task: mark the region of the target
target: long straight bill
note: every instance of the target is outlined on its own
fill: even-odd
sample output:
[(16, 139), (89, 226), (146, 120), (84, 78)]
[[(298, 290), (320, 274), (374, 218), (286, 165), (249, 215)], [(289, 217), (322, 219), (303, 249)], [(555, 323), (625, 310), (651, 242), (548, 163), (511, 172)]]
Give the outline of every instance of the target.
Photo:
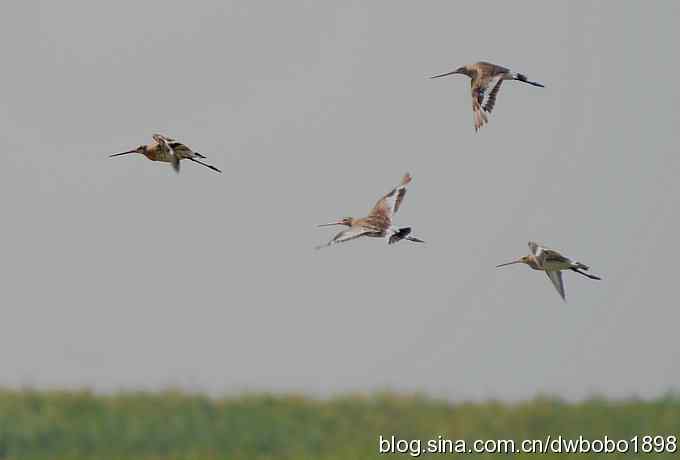
[(110, 157), (115, 157), (132, 153), (136, 153), (138, 151), (136, 150), (130, 150), (132, 151), (128, 151), (120, 153), (110, 155)]
[(496, 268), (500, 268), (501, 267), (510, 265), (519, 263), (523, 263), (522, 262), (521, 260), (518, 260), (514, 261), (501, 264), (496, 266)]
[(343, 225), (342, 222), (331, 222), (333, 223), (321, 224), (317, 225), (317, 227), (333, 226), (338, 225)]
[(437, 78), (451, 75), (456, 74), (459, 72), (456, 70), (442, 74), (436, 75), (429, 78)]

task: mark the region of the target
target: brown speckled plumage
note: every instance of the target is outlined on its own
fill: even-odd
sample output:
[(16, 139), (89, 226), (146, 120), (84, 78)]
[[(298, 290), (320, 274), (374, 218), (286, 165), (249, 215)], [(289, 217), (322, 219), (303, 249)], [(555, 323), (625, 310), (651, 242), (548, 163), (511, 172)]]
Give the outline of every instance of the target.
[(423, 242), (417, 238), (408, 236), (411, 228), (393, 229), (393, 216), (400, 208), (407, 190), (406, 186), (411, 182), (412, 178), (410, 174), (406, 173), (398, 186), (382, 197), (374, 206), (366, 217), (358, 218), (347, 217), (339, 221), (321, 226), (336, 225), (344, 225), (350, 227), (339, 233), (328, 243), (317, 247), (318, 248), (326, 247), (338, 243), (348, 241), (364, 236), (373, 237), (388, 237), (388, 243), (393, 243), (403, 239), (415, 242)]
[(487, 62), (481, 61), (476, 63), (463, 66), (453, 71), (431, 77), (432, 78), (437, 78), (449, 75), (460, 74), (468, 76), (471, 80), (471, 91), (473, 115), (475, 132), (481, 127), (488, 123), (488, 114), (492, 112), (503, 81), (506, 80), (516, 80), (536, 86), (544, 87), (542, 84), (530, 81), (522, 74), (513, 73), (507, 68)]
[(221, 173), (222, 171), (214, 166), (205, 163), (199, 160), (199, 158), (204, 159), (206, 157), (194, 151), (184, 144), (166, 136), (159, 134), (153, 134), (154, 143), (146, 145), (141, 145), (135, 149), (128, 151), (111, 155), (109, 157), (114, 157), (134, 153), (138, 153), (146, 156), (149, 160), (170, 163), (178, 173), (180, 169), (180, 160), (187, 159)]

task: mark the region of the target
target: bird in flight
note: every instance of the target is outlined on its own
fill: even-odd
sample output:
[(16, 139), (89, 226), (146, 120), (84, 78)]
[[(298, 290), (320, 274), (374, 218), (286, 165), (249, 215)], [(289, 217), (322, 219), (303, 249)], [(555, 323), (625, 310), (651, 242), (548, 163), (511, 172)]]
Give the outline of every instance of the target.
[(159, 134), (154, 134), (153, 137), (154, 142), (147, 145), (141, 145), (135, 149), (120, 153), (110, 155), (110, 157), (114, 157), (134, 153), (145, 155), (149, 160), (171, 163), (175, 171), (179, 173), (181, 160), (186, 159), (202, 165), (219, 173), (223, 172), (216, 167), (198, 160), (207, 158), (206, 157), (194, 151), (184, 144), (166, 136)]
[(362, 218), (346, 217), (338, 221), (320, 225), (318, 227), (338, 225), (343, 225), (349, 227), (339, 233), (327, 243), (316, 247), (318, 249), (359, 238), (363, 236), (385, 238), (388, 244), (392, 244), (404, 239), (416, 243), (424, 243), (424, 241), (411, 235), (411, 227), (405, 227), (397, 228), (393, 226), (393, 217), (399, 209), (407, 190), (407, 185), (411, 182), (412, 178), (410, 174), (406, 173), (398, 186), (393, 189), (379, 200), (367, 216)]
[(584, 272), (589, 270), (589, 267), (579, 262), (575, 262), (559, 253), (558, 251), (544, 247), (531, 240), (528, 244), (531, 254), (510, 262), (497, 265), (497, 268), (518, 263), (523, 263), (529, 265), (532, 269), (537, 270), (544, 271), (564, 301), (566, 301), (565, 291), (562, 276), (562, 270), (570, 270), (594, 280), (601, 280), (600, 277)]
[(487, 114), (491, 114), (495, 104), (496, 98), (500, 90), (503, 80), (515, 80), (539, 87), (544, 87), (543, 84), (528, 80), (526, 76), (519, 73), (515, 73), (504, 67), (486, 62), (481, 61), (476, 63), (465, 65), (453, 71), (430, 77), (437, 78), (457, 74), (467, 75), (471, 80), (472, 109), (473, 109), (475, 131), (488, 122)]

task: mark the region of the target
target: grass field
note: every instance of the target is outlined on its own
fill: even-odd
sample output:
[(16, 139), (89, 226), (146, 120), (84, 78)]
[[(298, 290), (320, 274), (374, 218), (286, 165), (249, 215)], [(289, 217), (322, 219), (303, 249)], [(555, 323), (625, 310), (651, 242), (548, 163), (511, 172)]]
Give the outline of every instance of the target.
[[(616, 440), (644, 434), (678, 435), (680, 431), (680, 395), (671, 395), (651, 401), (632, 400), (616, 401), (593, 399), (579, 403), (567, 403), (551, 398), (541, 398), (514, 404), (495, 402), (454, 404), (422, 397), (379, 394), (368, 397), (357, 396), (318, 400), (294, 396), (248, 395), (225, 399), (216, 399), (177, 392), (147, 393), (126, 393), (109, 396), (100, 396), (85, 392), (48, 392), (0, 390), (0, 459), (194, 459), (234, 459), (357, 460), (381, 457), (377, 454), (379, 434), (407, 439), (431, 439), (440, 435), (450, 439), (541, 439), (548, 435), (597, 439), (606, 435)], [(638, 456), (647, 458), (680, 458), (680, 453)], [(589, 456), (561, 454), (555, 458), (585, 458)], [(451, 458), (457, 454), (427, 456), (427, 458)], [(612, 455), (607, 458), (635, 458), (631, 455)], [(467, 459), (485, 456), (466, 455)], [(536, 457), (525, 453), (523, 458)], [(411, 458), (407, 453), (399, 456)]]

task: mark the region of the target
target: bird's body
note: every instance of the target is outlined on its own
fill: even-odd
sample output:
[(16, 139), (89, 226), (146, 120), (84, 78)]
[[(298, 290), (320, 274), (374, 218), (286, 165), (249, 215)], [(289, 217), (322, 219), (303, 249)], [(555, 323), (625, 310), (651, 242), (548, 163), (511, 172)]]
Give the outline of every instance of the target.
[(172, 151), (164, 147), (164, 145), (155, 142), (145, 146), (144, 152), (141, 153), (146, 156), (149, 160), (163, 162), (173, 164), (175, 161), (175, 156)]
[(332, 223), (320, 225), (320, 226), (345, 225), (347, 229), (339, 233), (328, 243), (317, 247), (317, 249), (339, 243), (355, 239), (363, 236), (379, 238), (385, 238), (389, 245), (404, 239), (414, 242), (424, 242), (410, 235), (411, 227), (394, 228), (393, 223), (393, 216), (398, 210), (406, 194), (407, 186), (413, 178), (407, 173), (403, 178), (400, 184), (379, 200), (367, 216), (362, 218), (347, 217)]
[(517, 263), (523, 263), (535, 270), (544, 271), (564, 301), (566, 298), (562, 276), (562, 270), (570, 270), (592, 279), (601, 280), (601, 278), (583, 271), (589, 270), (588, 266), (570, 259), (564, 256), (555, 250), (544, 247), (530, 240), (528, 244), (530, 250), (530, 254), (514, 261), (498, 265), (496, 268)]
[(473, 110), (475, 131), (488, 122), (488, 118), (487, 114), (491, 113), (495, 105), (496, 98), (504, 80), (517, 80), (534, 86), (543, 87), (540, 83), (529, 81), (525, 75), (512, 72), (505, 67), (482, 61), (476, 63), (463, 66), (453, 71), (431, 77), (432, 78), (437, 78), (450, 75), (461, 74), (468, 76), (471, 81), (472, 108)]
[(137, 153), (145, 155), (149, 160), (168, 163), (172, 165), (178, 173), (180, 169), (180, 160), (187, 159), (207, 167), (217, 172), (222, 172), (217, 168), (198, 160), (199, 158), (204, 159), (206, 157), (194, 151), (184, 144), (166, 136), (159, 134), (153, 134), (154, 142), (146, 145), (142, 145), (132, 150), (116, 154), (110, 155), (112, 157), (133, 153)]

